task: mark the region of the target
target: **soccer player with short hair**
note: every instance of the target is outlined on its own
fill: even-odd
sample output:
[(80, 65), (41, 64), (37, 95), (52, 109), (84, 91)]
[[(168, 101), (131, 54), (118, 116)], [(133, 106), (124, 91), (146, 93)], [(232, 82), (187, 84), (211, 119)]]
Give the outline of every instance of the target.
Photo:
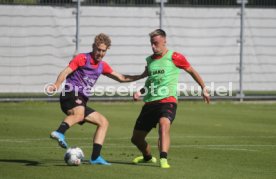
[(145, 103), (138, 118), (137, 119), (135, 124), (131, 141), (140, 151), (143, 156), (136, 157), (132, 162), (136, 164), (141, 163), (155, 163), (157, 162), (156, 158), (152, 156), (150, 146), (145, 139), (149, 132), (159, 123), (159, 135), (158, 146), (160, 154), (160, 168), (171, 168), (167, 160), (167, 156), (170, 145), (170, 127), (176, 115), (177, 101), (177, 87), (180, 69), (182, 69), (189, 73), (193, 78), (201, 87), (203, 91), (202, 94), (205, 102), (209, 103), (210, 99), (208, 92), (202, 79), (198, 73), (190, 64), (182, 54), (167, 49), (166, 42), (166, 35), (165, 31), (161, 29), (157, 29), (149, 34), (150, 38), (151, 46), (153, 53), (152, 55), (146, 58), (147, 64), (147, 73), (148, 77), (143, 88), (134, 94), (134, 100), (138, 100), (141, 95), (145, 93), (144, 100)]
[(92, 164), (110, 165), (110, 163), (104, 160), (100, 154), (109, 124), (107, 119), (102, 114), (87, 106), (88, 98), (92, 88), (101, 74), (102, 74), (119, 82), (129, 82), (141, 79), (146, 76), (146, 72), (140, 75), (123, 75), (117, 72), (113, 71), (111, 67), (106, 62), (102, 60), (111, 45), (110, 37), (105, 34), (101, 33), (96, 36), (92, 45), (92, 52), (79, 54), (73, 58), (67, 67), (59, 74), (55, 83), (49, 86), (46, 90), (50, 93), (59, 89), (64, 80), (66, 79), (65, 86), (60, 96), (60, 103), (62, 111), (67, 115), (57, 130), (52, 132), (50, 135), (51, 138), (57, 140), (59, 144), (62, 148), (67, 148), (68, 146), (65, 140), (64, 134), (69, 128), (78, 123), (82, 124), (86, 122), (93, 124), (97, 126), (93, 140), (93, 149), (90, 162)]

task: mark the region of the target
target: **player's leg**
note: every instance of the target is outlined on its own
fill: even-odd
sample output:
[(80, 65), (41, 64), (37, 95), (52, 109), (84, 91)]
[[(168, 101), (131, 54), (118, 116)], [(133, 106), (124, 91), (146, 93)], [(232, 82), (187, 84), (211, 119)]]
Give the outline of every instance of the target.
[(169, 119), (165, 117), (161, 117), (159, 123), (159, 140), (158, 144), (160, 155), (160, 166), (163, 168), (170, 168), (170, 166), (167, 161), (167, 155), (169, 150), (170, 144), (170, 127), (171, 123)]
[(133, 163), (137, 164), (138, 163), (142, 163), (147, 162), (152, 163), (156, 163), (156, 158), (151, 155), (151, 150), (150, 146), (146, 141), (145, 139), (147, 135), (149, 132), (138, 130), (134, 129), (133, 134), (131, 138), (131, 142), (137, 147), (142, 154), (143, 156), (136, 157), (133, 161)]
[(131, 138), (131, 142), (139, 149), (142, 154), (146, 156), (151, 154), (151, 151), (150, 146), (146, 141), (145, 139), (148, 133), (149, 132), (139, 130), (135, 130), (134, 128), (133, 134)]
[(59, 145), (63, 148), (67, 148), (68, 146), (65, 140), (65, 136), (64, 135), (65, 133), (71, 126), (84, 120), (84, 112), (87, 100), (82, 96), (76, 96), (75, 92), (71, 92), (61, 93), (60, 98), (60, 106), (62, 110), (67, 116), (60, 125), (57, 130), (52, 132), (50, 135), (50, 137), (58, 141)]
[(160, 111), (161, 117), (159, 120), (159, 142), (160, 160), (160, 167), (163, 168), (170, 168), (170, 165), (168, 164), (167, 157), (170, 145), (170, 127), (175, 117), (176, 113), (177, 105), (174, 103), (165, 103), (161, 105)]
[(156, 112), (157, 106), (154, 104), (147, 104), (145, 105), (144, 105), (137, 119), (134, 127), (133, 134), (131, 138), (131, 142), (137, 147), (142, 154), (143, 156), (136, 157), (133, 161), (133, 163), (138, 163), (147, 162), (156, 163), (156, 158), (151, 155), (151, 150), (150, 146), (146, 141), (145, 139), (146, 137), (153, 127), (155, 127), (158, 121), (158, 119), (156, 116)]
[(75, 124), (80, 122), (83, 121), (84, 117), (84, 106), (77, 106), (72, 109), (68, 110), (67, 114), (68, 114), (60, 125), (58, 129), (57, 130), (52, 132), (50, 136), (53, 139), (57, 140), (59, 145), (63, 148), (67, 148), (68, 146), (65, 140), (65, 136), (64, 135), (67, 130), (72, 126)]
[(68, 146), (65, 140), (65, 136), (64, 135), (67, 130), (72, 126), (75, 124), (80, 122), (83, 121), (84, 117), (84, 106), (76, 106), (78, 107), (74, 107), (74, 108), (67, 111), (68, 117), (67, 115), (61, 124), (60, 124), (59, 128), (51, 133), (50, 137), (58, 141), (59, 145), (63, 148), (67, 148)]
[(163, 117), (160, 119), (159, 126), (159, 149), (160, 153), (163, 152), (168, 153), (170, 145), (170, 127), (171, 123), (169, 119), (165, 117)]
[(79, 123), (84, 120), (84, 115), (85, 107), (83, 106), (78, 106), (76, 107), (75, 107), (67, 112), (68, 116), (64, 119), (64, 123), (65, 121), (69, 126), (70, 127), (78, 123)]
[(101, 114), (100, 113), (95, 111), (95, 112), (92, 113), (85, 117), (85, 121), (95, 125), (97, 126), (97, 128), (94, 135), (93, 142), (98, 144), (103, 145), (105, 138), (106, 134), (109, 124), (108, 120)]
[(107, 165), (111, 165), (111, 164), (107, 162), (101, 157), (100, 153), (104, 142), (109, 124), (108, 120), (101, 114), (97, 112), (93, 112), (91, 113), (85, 117), (85, 121), (95, 125), (97, 126), (96, 130), (94, 134), (93, 141), (93, 149), (90, 162), (92, 164), (98, 164)]

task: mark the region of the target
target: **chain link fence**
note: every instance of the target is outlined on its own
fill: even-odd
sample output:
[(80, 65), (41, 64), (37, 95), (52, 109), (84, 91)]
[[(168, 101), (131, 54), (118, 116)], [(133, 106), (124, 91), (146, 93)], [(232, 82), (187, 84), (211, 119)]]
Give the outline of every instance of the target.
[[(225, 7), (234, 7), (238, 6), (237, 0), (163, 0), (166, 4), (166, 6), (177, 7), (181, 6), (183, 7), (187, 6), (188, 7), (198, 7), (203, 6), (220, 7), (224, 6)], [(82, 4), (82, 5), (93, 6), (154, 6), (158, 5), (158, 1), (160, 2), (160, 0), (85, 0), (81, 0)], [(0, 0), (0, 4), (4, 4), (27, 5), (41, 5), (62, 6), (71, 6), (75, 4), (77, 0)], [(275, 8), (276, 6), (276, 0), (248, 0), (247, 7), (262, 8)]]

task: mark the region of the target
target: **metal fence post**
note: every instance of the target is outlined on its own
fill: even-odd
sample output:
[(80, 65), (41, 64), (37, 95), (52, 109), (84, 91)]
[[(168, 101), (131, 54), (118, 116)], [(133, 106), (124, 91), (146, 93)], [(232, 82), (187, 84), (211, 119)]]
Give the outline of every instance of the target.
[(244, 41), (244, 13), (245, 5), (247, 2), (247, 0), (236, 0), (238, 1), (236, 2), (241, 4), (240, 21), (240, 56), (239, 73), (239, 96), (240, 102), (242, 102), (244, 98), (243, 85), (243, 63)]
[(159, 28), (162, 29), (163, 29), (163, 16), (164, 10), (163, 12), (164, 8), (164, 3), (167, 3), (167, 0), (157, 0), (154, 2), (159, 3), (160, 3), (160, 7), (159, 18)]
[(160, 20), (159, 18), (160, 22), (160, 29), (164, 28), (163, 27), (163, 14), (164, 2), (165, 1), (161, 0), (160, 5)]
[(80, 8), (81, 0), (77, 0), (77, 5), (76, 20), (76, 46), (75, 53), (78, 53), (79, 51), (79, 40), (80, 42), (79, 35), (79, 31), (80, 17)]
[(76, 11), (75, 11), (72, 13), (76, 15), (76, 30), (75, 39), (72, 41), (75, 42), (75, 49), (74, 56), (78, 54), (79, 52), (79, 44), (80, 40), (79, 35), (80, 27), (79, 23), (80, 25), (80, 11), (81, 1), (83, 0), (73, 0), (73, 2), (76, 2)]

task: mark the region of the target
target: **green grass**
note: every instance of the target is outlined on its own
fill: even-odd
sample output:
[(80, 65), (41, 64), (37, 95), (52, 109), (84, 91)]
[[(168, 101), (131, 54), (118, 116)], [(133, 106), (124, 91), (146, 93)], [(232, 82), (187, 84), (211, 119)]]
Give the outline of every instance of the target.
[[(19, 92), (10, 93), (6, 92), (7, 93), (0, 92), (0, 98), (33, 98), (48, 97), (47, 95), (43, 93), (27, 92), (23, 92), (19, 93)], [(247, 96), (276, 96), (276, 91), (244, 91), (244, 95)], [(98, 92), (97, 92), (92, 95), (92, 100), (94, 96), (95, 97), (102, 97), (100, 96), (106, 97), (110, 97), (110, 92), (104, 92), (104, 95), (102, 95), (102, 91)], [(118, 93), (118, 92), (113, 95), (113, 96), (117, 97), (128, 96), (128, 97), (133, 96), (128, 93), (130, 92), (122, 92)], [(239, 92), (237, 91), (232, 91), (232, 96), (236, 96)], [(188, 96), (193, 96), (193, 94), (189, 91), (187, 91)], [(52, 97), (59, 97), (59, 93), (57, 93)], [(183, 97), (186, 95), (182, 92), (180, 96)], [(228, 94), (229, 97), (230, 92), (228, 92), (224, 94)], [(217, 96), (217, 92), (213, 94), (215, 94), (215, 96)], [(197, 92), (195, 92), (195, 95), (197, 95)]]
[[(50, 178), (66, 179), (87, 178), (117, 178), (136, 179), (145, 178), (158, 179), (169, 178), (174, 179), (179, 178), (226, 179), (231, 178), (239, 179), (276, 178), (276, 103), (243, 103), (221, 102), (208, 105), (198, 102), (180, 102), (178, 106), (178, 113), (171, 129), (171, 148), (169, 154), (169, 162), (172, 168), (166, 170), (159, 168), (157, 164), (132, 165), (131, 160), (140, 154), (136, 148), (130, 143), (130, 139), (136, 118), (140, 111), (142, 103), (96, 103), (90, 102), (90, 106), (105, 115), (109, 120), (110, 126), (102, 153), (105, 158), (114, 164), (110, 166), (93, 166), (86, 163), (78, 167), (68, 167), (63, 160), (64, 150), (58, 147), (56, 142), (49, 139), (49, 133), (57, 128), (64, 116), (60, 110), (58, 103), (30, 102), (22, 103), (0, 103), (0, 179), (31, 178), (39, 179)], [(95, 127), (89, 124), (81, 126), (77, 125), (71, 128), (66, 134), (69, 145), (82, 147), (87, 159), (91, 156), (91, 142)], [(148, 142), (152, 145), (152, 154), (158, 158), (157, 143), (157, 130), (153, 129), (148, 138)]]

